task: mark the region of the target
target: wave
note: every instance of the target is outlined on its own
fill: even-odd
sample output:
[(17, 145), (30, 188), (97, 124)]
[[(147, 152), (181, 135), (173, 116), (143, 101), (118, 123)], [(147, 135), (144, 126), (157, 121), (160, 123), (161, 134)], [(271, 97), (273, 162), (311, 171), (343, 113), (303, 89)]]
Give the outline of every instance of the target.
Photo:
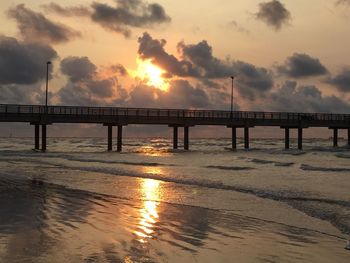
[[(51, 154), (49, 155), (45, 154), (41, 154), (39, 151), (38, 155), (19, 154), (13, 155), (5, 155), (5, 158), (1, 157), (0, 156), (0, 160), (13, 161), (23, 161), (25, 162), (29, 160), (25, 158), (21, 158), (21, 157), (25, 157), (29, 158), (34, 157), (39, 157), (40, 155), (41, 160), (30, 160), (36, 162), (37, 162), (41, 164), (43, 163), (42, 159), (64, 159), (69, 161), (73, 161), (85, 163), (89, 163), (94, 162), (92, 163), (111, 164), (120, 164), (134, 166), (145, 166), (149, 167), (160, 166), (178, 166), (174, 164), (169, 164), (154, 162), (132, 162), (126, 161), (108, 160), (104, 160), (92, 158), (81, 158), (69, 155), (63, 154)], [(51, 164), (53, 163), (43, 162), (46, 164)], [(13, 158), (8, 158), (10, 157), (15, 157)]]
[[(283, 202), (300, 211), (313, 217), (328, 221), (331, 223), (341, 231), (346, 234), (350, 234), (350, 221), (348, 217), (350, 213), (350, 203), (349, 201), (310, 197), (310, 193), (306, 193), (294, 191), (261, 189), (239, 185), (231, 185), (225, 184), (219, 181), (190, 178), (166, 177), (160, 174), (154, 174), (140, 173), (113, 168), (103, 167), (94, 167), (72, 166), (61, 164), (54, 164), (44, 160), (36, 160), (25, 158), (17, 158), (21, 161), (30, 162), (34, 161), (41, 164), (51, 165), (61, 169), (76, 171), (99, 173), (116, 176), (125, 176), (135, 178), (141, 178), (158, 180), (166, 182), (199, 187), (229, 191), (233, 191), (246, 194), (250, 194), (258, 197), (280, 202)], [(221, 168), (216, 167), (215, 169), (220, 169)]]
[(213, 169), (226, 170), (235, 171), (239, 171), (251, 170), (255, 169), (251, 167), (246, 167), (230, 166), (217, 166), (211, 165), (209, 166), (205, 166), (205, 168)]
[[(135, 162), (123, 161), (107, 160), (83, 158), (81, 158), (70, 156), (65, 156), (64, 159), (66, 159), (70, 161), (85, 162), (91, 163), (92, 162), (96, 163), (111, 164), (119, 164), (135, 166), (152, 166), (150, 167), (157, 166), (177, 166), (173, 164), (166, 164), (154, 162)], [(61, 158), (63, 157), (58, 157)]]
[(307, 171), (312, 171), (329, 172), (350, 172), (350, 168), (343, 168), (325, 167), (318, 167), (312, 166), (305, 164), (301, 164), (300, 169)]
[(252, 159), (251, 162), (259, 164), (272, 164), (278, 167), (288, 167), (293, 165), (296, 163), (290, 162), (282, 162), (274, 161), (259, 159)]
[(344, 214), (350, 214), (350, 201), (336, 200), (324, 198), (316, 198), (304, 196), (305, 194), (301, 192), (275, 191), (263, 189), (258, 189), (244, 186), (223, 184), (222, 182), (216, 181), (189, 179), (171, 177), (167, 177), (157, 174), (152, 174), (132, 173), (126, 171), (102, 168), (104, 169), (80, 167), (74, 167), (69, 169), (104, 173), (119, 176), (124, 176), (160, 180), (160, 181), (207, 188), (222, 190), (233, 191), (256, 196), (262, 198), (286, 203), (292, 207), (310, 216), (324, 220), (327, 220), (342, 232), (346, 234), (350, 234), (350, 220)]
[(350, 159), (350, 155), (344, 154), (336, 154), (335, 156), (339, 158), (348, 159)]

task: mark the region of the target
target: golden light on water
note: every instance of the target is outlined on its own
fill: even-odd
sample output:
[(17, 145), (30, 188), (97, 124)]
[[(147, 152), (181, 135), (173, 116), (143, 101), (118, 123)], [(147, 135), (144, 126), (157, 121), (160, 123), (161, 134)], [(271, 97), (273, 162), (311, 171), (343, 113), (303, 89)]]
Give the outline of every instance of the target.
[[(158, 175), (162, 174), (162, 169), (158, 167), (145, 167), (144, 166), (143, 171), (145, 174)], [(160, 182), (156, 181), (154, 182), (158, 182), (158, 183)]]
[(163, 74), (167, 72), (164, 70), (156, 66), (149, 60), (144, 60), (138, 59), (137, 61), (138, 67), (136, 71), (132, 73), (133, 77), (145, 82), (147, 85), (152, 86), (159, 89), (163, 91), (168, 91), (169, 87), (169, 83), (163, 78)]
[(147, 239), (151, 238), (154, 233), (154, 229), (155, 225), (158, 221), (159, 217), (158, 212), (158, 202), (153, 201), (159, 199), (160, 195), (160, 181), (149, 179), (142, 179), (140, 186), (141, 192), (143, 197), (147, 200), (143, 201), (143, 206), (140, 210), (140, 219), (137, 230), (133, 232), (137, 235), (138, 239), (141, 243), (146, 243)]

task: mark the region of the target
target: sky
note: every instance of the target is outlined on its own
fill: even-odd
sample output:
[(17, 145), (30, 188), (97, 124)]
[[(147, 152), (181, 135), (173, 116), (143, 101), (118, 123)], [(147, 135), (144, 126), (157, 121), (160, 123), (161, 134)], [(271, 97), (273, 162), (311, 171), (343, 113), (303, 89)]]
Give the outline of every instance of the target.
[[(2, 0), (0, 6), (0, 103), (31, 104), (43, 104), (47, 61), (51, 61), (49, 104), (54, 105), (67, 105), (209, 109), (230, 110), (231, 76), (235, 76), (234, 85), (234, 110), (319, 112), (350, 113), (350, 54), (348, 50), (350, 43), (350, 0), (226, 0), (178, 1), (164, 0), (146, 1), (142, 0), (48, 1), (12, 1)], [(8, 134), (8, 129), (1, 127), (0, 134)], [(150, 127), (150, 132), (158, 130)], [(82, 125), (80, 132), (85, 133)], [(211, 134), (209, 128), (205, 133)]]

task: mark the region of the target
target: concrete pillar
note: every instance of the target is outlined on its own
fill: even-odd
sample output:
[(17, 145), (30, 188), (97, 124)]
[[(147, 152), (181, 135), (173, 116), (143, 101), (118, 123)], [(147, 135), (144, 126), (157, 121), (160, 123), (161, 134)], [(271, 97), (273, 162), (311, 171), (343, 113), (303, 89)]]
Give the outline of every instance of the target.
[(176, 126), (174, 127), (173, 128), (173, 149), (178, 149), (178, 127)]
[(112, 151), (112, 139), (113, 131), (113, 127), (112, 125), (108, 125), (108, 151)]
[(35, 124), (35, 150), (39, 150), (40, 148), (40, 126), (39, 124)]
[(236, 127), (232, 127), (232, 149), (235, 150), (237, 149), (237, 129)]
[(350, 128), (348, 128), (348, 146), (350, 146)]
[(338, 130), (339, 129), (335, 128), (333, 130), (333, 147), (338, 147)]
[(286, 150), (290, 148), (290, 130), (289, 128), (285, 128), (285, 148)]
[(244, 127), (244, 145), (245, 149), (249, 149), (249, 127)]
[(47, 133), (46, 135), (47, 128), (46, 124), (42, 124), (42, 151), (45, 152), (47, 148), (46, 140), (47, 138)]
[(190, 127), (186, 126), (184, 128), (184, 148), (185, 150), (189, 150), (189, 128)]
[(300, 127), (298, 129), (298, 149), (301, 150), (303, 149), (303, 142), (302, 144), (303, 140), (303, 129), (304, 128)]
[(120, 152), (122, 151), (122, 133), (123, 127), (122, 125), (118, 125), (118, 129), (117, 140), (117, 151)]

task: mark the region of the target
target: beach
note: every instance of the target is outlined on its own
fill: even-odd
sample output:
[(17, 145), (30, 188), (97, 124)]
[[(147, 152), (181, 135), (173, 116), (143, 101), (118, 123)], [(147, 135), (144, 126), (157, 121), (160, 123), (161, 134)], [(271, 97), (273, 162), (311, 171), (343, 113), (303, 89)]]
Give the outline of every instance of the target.
[[(123, 153), (106, 152), (106, 141), (102, 138), (49, 138), (49, 149), (47, 153), (32, 151), (32, 138), (0, 138), (0, 262), (331, 262), (349, 262), (350, 252), (345, 249), (350, 234), (350, 182), (349, 149), (345, 147), (331, 148), (330, 139), (305, 139), (304, 150), (283, 150), (284, 140), (252, 139), (251, 150), (230, 151), (230, 139), (191, 139), (191, 151), (171, 150), (172, 140), (164, 138), (125, 139)], [(340, 145), (346, 145), (345, 141), (340, 140)], [(243, 148), (239, 139), (239, 148)]]

